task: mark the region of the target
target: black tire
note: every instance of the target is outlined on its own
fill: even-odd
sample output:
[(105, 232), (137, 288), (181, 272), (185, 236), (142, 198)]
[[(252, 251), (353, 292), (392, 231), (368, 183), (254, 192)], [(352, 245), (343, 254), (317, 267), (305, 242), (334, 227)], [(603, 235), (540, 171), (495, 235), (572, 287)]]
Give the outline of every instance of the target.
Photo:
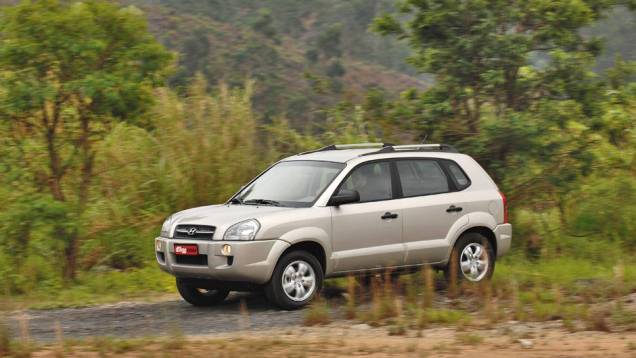
[[(290, 310), (297, 309), (305, 306), (320, 293), (323, 285), (324, 275), (322, 267), (318, 260), (311, 254), (305, 251), (298, 250), (287, 253), (280, 258), (273, 272), (270, 280), (265, 287), (265, 293), (269, 301), (283, 309)], [(315, 276), (315, 287), (309, 296), (301, 301), (297, 301), (290, 299), (284, 291), (282, 283), (284, 270), (292, 263), (297, 261), (301, 261), (310, 265)]]
[(177, 288), (182, 298), (189, 303), (195, 306), (210, 306), (218, 304), (224, 301), (229, 294), (230, 291), (226, 289), (202, 289), (187, 283), (177, 277), (176, 282)]
[[(444, 270), (445, 278), (448, 283), (461, 282), (479, 283), (490, 279), (494, 273), (496, 257), (494, 249), (487, 238), (481, 234), (476, 232), (470, 232), (463, 235), (456, 241), (447, 266)], [(472, 280), (465, 276), (461, 268), (461, 254), (466, 247), (471, 244), (478, 244), (487, 250), (483, 251), (487, 257), (488, 265), (485, 274), (477, 281)]]

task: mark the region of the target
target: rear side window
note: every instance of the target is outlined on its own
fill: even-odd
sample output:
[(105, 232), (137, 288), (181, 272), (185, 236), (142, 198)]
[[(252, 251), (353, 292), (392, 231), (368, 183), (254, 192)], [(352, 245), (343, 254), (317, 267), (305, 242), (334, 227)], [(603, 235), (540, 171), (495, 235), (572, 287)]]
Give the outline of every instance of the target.
[(401, 160), (396, 162), (402, 189), (402, 193), (404, 197), (416, 196), (443, 193), (450, 191), (448, 180), (441, 167), (436, 161), (430, 160)]
[(458, 190), (462, 190), (469, 186), (470, 185), (470, 181), (467, 177), (463, 171), (456, 163), (452, 162), (448, 162), (448, 168), (450, 172), (453, 177), (458, 188)]
[(363, 165), (355, 169), (345, 181), (340, 189), (355, 190), (359, 192), (360, 198), (360, 202), (366, 202), (383, 200), (387, 200), (393, 197), (390, 166), (389, 162), (376, 162)]

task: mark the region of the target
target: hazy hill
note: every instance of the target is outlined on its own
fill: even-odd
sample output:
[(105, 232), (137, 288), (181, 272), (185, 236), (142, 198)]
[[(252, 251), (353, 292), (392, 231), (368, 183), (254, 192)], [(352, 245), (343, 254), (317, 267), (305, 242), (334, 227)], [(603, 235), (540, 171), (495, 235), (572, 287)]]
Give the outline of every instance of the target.
[[(279, 115), (285, 115), (298, 127), (313, 119), (320, 119), (324, 109), (344, 100), (362, 101), (367, 89), (380, 88), (389, 98), (410, 87), (425, 88), (432, 78), (419, 74), (405, 61), (409, 53), (408, 45), (391, 38), (383, 38), (368, 30), (369, 24), (380, 13), (395, 11), (395, 1), (388, 0), (119, 0), (124, 4), (134, 4), (147, 14), (152, 32), (168, 47), (180, 53), (179, 66), (170, 84), (176, 87), (184, 86), (196, 72), (201, 72), (213, 86), (220, 80), (233, 85), (241, 85), (248, 77), (257, 81), (254, 102), (258, 113), (267, 119)], [(599, 58), (597, 69), (602, 70), (612, 65), (617, 54), (628, 60), (636, 60), (636, 14), (623, 8), (619, 8), (607, 14), (607, 18), (585, 31), (605, 39), (604, 51)], [(0, 5), (16, 4), (17, 0), (0, 0)]]
[(241, 85), (247, 77), (256, 80), (255, 104), (257, 111), (266, 118), (284, 114), (297, 126), (322, 116), (320, 110), (344, 100), (361, 100), (368, 89), (376, 87), (383, 89), (388, 96), (393, 96), (405, 89), (413, 87), (423, 88), (427, 86), (426, 76), (418, 75), (405, 63), (409, 48), (395, 40), (383, 38), (368, 31), (369, 24), (378, 13), (391, 10), (390, 1), (380, 0), (337, 1), (331, 0), (307, 1), (283, 0), (250, 1), (219, 1), (135, 0), (130, 2), (147, 12), (152, 31), (164, 44), (180, 53), (180, 68), (170, 83), (175, 86), (185, 85), (195, 72), (201, 72), (213, 84), (222, 80), (233, 85)]

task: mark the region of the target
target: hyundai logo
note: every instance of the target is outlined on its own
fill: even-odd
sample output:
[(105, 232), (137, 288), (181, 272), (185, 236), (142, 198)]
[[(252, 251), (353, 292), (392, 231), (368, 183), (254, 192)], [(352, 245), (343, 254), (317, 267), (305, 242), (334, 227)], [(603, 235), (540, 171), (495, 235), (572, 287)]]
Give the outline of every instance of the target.
[(193, 227), (189, 229), (187, 233), (190, 236), (192, 236), (196, 234), (198, 230), (196, 229), (198, 228)]

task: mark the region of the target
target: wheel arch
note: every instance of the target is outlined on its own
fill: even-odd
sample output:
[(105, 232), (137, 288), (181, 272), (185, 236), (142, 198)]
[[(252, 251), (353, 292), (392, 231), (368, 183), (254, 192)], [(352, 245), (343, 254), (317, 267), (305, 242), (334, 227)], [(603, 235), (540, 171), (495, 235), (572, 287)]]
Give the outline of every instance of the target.
[(300, 250), (305, 251), (316, 257), (320, 264), (324, 273), (326, 273), (327, 268), (326, 251), (323, 246), (323, 245), (316, 241), (307, 239), (309, 240), (302, 240), (292, 244), (282, 252), (277, 261), (277, 262), (285, 255), (290, 252)]
[[(468, 233), (477, 233), (487, 238), (489, 244), (493, 248), (496, 258), (497, 250), (497, 242), (495, 233), (489, 228), (485, 226), (475, 226), (467, 229), (462, 232), (458, 237), (459, 238)], [(457, 241), (456, 239), (452, 247), (454, 247)]]
[(325, 228), (316, 226), (310, 226), (308, 227), (301, 227), (290, 231), (281, 236), (280, 239), (288, 243), (290, 246), (285, 249), (278, 257), (276, 261), (277, 262), (286, 254), (293, 250), (304, 250), (312, 254), (317, 258), (321, 265), (325, 276), (332, 270), (332, 264), (330, 259), (331, 255), (330, 246), (331, 243), (329, 235)]

